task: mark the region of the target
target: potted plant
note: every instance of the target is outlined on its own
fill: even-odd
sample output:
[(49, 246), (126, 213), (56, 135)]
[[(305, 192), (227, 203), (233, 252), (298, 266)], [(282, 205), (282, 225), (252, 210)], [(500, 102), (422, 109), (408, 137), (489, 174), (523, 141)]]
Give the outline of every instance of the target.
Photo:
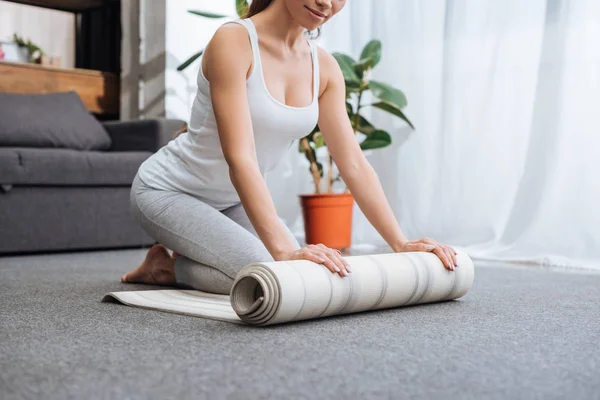
[(23, 58), (28, 62), (39, 63), (41, 57), (45, 55), (44, 51), (38, 46), (32, 42), (28, 39), (26, 40), (22, 37), (15, 33), (13, 35), (13, 41), (20, 49), (23, 54)]
[[(327, 175), (325, 180), (326, 188), (322, 191), (322, 181), (324, 177), (324, 168), (317, 158), (316, 150), (327, 146), (317, 124), (312, 132), (299, 141), (299, 151), (305, 155), (308, 161), (314, 184), (314, 193), (300, 195), (305, 231), (305, 243), (310, 244), (321, 243), (329, 247), (339, 249), (347, 248), (351, 245), (353, 197), (347, 188), (343, 193), (333, 193), (333, 182), (342, 181), (339, 173), (334, 178), (334, 164), (331, 156), (327, 155), (328, 162)], [(414, 130), (414, 126), (402, 111), (407, 105), (406, 96), (400, 91), (385, 83), (370, 79), (371, 71), (381, 60), (381, 42), (373, 39), (364, 48), (357, 62), (348, 55), (337, 53), (333, 54), (341, 69), (345, 80), (346, 92), (346, 108), (352, 128), (356, 136), (362, 136), (360, 146), (362, 150), (368, 150), (386, 147), (392, 143), (392, 139), (388, 132), (374, 127), (361, 113), (366, 107), (374, 107), (389, 113), (403, 120)], [(365, 105), (363, 96), (368, 90), (377, 101)]]

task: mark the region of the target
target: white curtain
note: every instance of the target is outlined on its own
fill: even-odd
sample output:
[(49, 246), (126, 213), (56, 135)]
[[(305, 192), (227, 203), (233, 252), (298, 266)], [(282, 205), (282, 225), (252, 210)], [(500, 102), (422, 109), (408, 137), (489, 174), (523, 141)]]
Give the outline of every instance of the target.
[[(402, 121), (378, 111), (368, 115), (374, 124), (391, 133), (394, 143), (386, 149), (372, 151), (368, 156), (379, 176), (402, 229), (412, 239), (428, 236), (463, 249), (476, 259), (523, 261), (563, 266), (600, 268), (600, 128), (597, 117), (600, 107), (600, 0), (354, 0), (325, 27), (321, 44), (330, 51), (339, 51), (358, 57), (363, 45), (375, 37), (383, 43), (382, 61), (373, 71), (373, 78), (386, 82), (404, 91), (408, 99), (407, 114), (417, 128), (413, 133)], [(287, 163), (268, 177), (280, 213), (302, 236), (302, 223), (296, 194), (311, 192), (309, 166), (300, 155), (291, 150)], [(353, 242), (379, 244), (383, 241), (356, 207)]]

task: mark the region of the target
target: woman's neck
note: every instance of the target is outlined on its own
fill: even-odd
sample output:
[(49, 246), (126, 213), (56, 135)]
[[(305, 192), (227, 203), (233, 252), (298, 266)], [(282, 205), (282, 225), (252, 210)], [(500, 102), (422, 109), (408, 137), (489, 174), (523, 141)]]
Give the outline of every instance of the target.
[(291, 50), (297, 48), (297, 46), (305, 46), (305, 37), (304, 33), (306, 29), (296, 23), (286, 7), (283, 1), (274, 1), (271, 5), (261, 12), (251, 18), (254, 24), (260, 29), (261, 33), (281, 41), (285, 48)]

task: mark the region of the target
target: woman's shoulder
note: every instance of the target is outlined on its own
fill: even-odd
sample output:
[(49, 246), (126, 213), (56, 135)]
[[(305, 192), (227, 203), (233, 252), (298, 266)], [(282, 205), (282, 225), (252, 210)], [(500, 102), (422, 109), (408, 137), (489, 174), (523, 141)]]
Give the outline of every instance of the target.
[(315, 43), (316, 44), (313, 44), (317, 49), (319, 61), (319, 64), (325, 68), (330, 68), (337, 65), (337, 63), (334, 57), (326, 50), (319, 46)]
[(211, 80), (212, 71), (219, 71), (234, 74), (247, 72), (253, 60), (252, 51), (248, 38), (248, 32), (245, 27), (237, 23), (227, 23), (219, 27), (205, 48), (203, 60), (203, 67), (207, 80)]
[(216, 44), (220, 46), (235, 46), (248, 47), (248, 36), (249, 34), (247, 28), (241, 24), (231, 21), (220, 26), (215, 33), (211, 39), (209, 43)]
[(334, 56), (326, 50), (319, 46), (315, 45), (317, 47), (319, 64), (321, 75), (324, 76), (329, 77), (337, 75), (339, 73), (340, 69), (339, 65)]
[(336, 60), (333, 55), (326, 50), (321, 47), (317, 46), (319, 64), (320, 82), (321, 94), (327, 86), (328, 82), (337, 78), (341, 74), (341, 70)]

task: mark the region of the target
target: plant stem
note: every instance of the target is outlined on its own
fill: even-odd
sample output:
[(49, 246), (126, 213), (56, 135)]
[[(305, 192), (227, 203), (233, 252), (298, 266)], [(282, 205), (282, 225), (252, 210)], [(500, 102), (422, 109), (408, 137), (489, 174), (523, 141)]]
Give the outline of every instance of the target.
[(315, 159), (312, 154), (308, 140), (305, 138), (301, 139), (301, 144), (305, 152), (306, 157), (309, 159), (311, 172), (312, 173), (315, 186), (315, 193), (318, 194), (320, 193), (320, 180), (321, 176)]
[(363, 89), (361, 88), (358, 95), (357, 105), (356, 110), (354, 116), (354, 122), (353, 126), (355, 135), (357, 133), (360, 122), (360, 116), (359, 112), (361, 108), (361, 100), (363, 92)]
[(333, 181), (333, 160), (331, 156), (331, 155), (328, 156), (329, 160), (328, 179), (328, 188), (327, 192), (330, 193), (334, 192), (333, 191), (332, 189)]

